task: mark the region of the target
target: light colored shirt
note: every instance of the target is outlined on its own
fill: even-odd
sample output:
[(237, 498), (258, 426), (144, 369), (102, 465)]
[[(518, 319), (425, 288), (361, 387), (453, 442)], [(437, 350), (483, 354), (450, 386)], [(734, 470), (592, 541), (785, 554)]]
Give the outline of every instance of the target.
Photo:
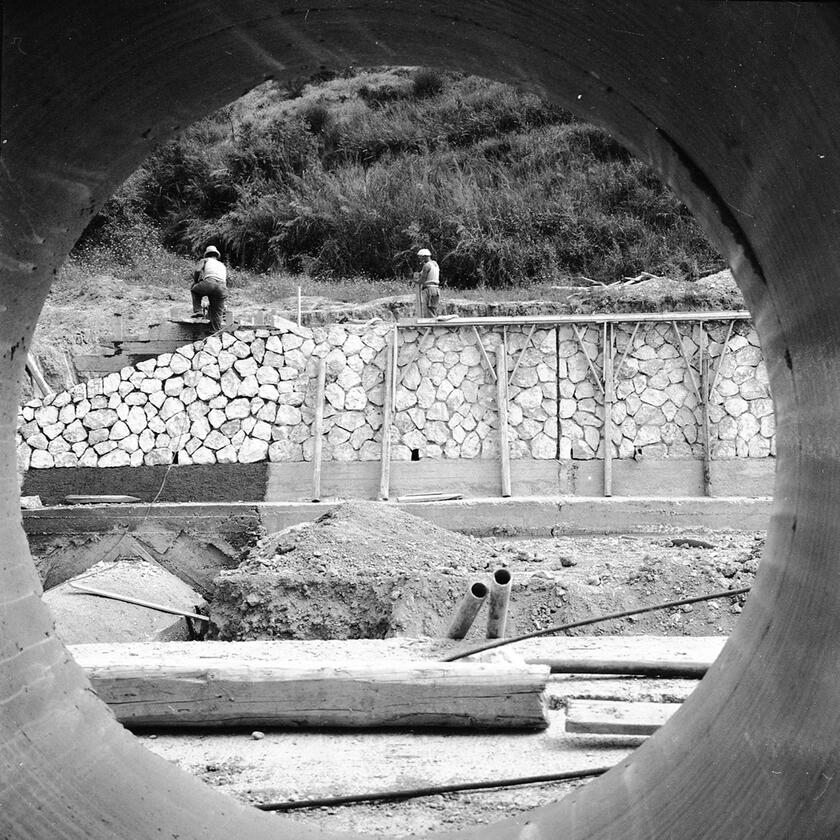
[(209, 279), (226, 286), (227, 273), (225, 265), (220, 261), (214, 257), (205, 257), (199, 264), (198, 270), (199, 274), (199, 280)]
[(439, 267), (437, 262), (431, 259), (423, 264), (420, 271), (420, 283), (421, 287), (425, 287), (433, 285), (439, 285)]

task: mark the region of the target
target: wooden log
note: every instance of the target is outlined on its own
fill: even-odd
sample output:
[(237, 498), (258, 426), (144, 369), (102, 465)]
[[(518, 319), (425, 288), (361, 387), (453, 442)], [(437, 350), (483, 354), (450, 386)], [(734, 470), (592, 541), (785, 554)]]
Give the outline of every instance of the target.
[(623, 702), (582, 700), (568, 700), (566, 716), (566, 731), (571, 733), (640, 736), (650, 735), (663, 725), (682, 704), (676, 703)]
[(349, 661), (300, 663), (256, 662), (203, 653), (205, 643), (157, 645), (79, 645), (72, 652), (91, 680), (95, 690), (128, 728), (289, 727), (449, 727), (477, 729), (543, 729), (548, 723), (542, 695), (548, 678), (548, 668), (504, 663), (464, 663)]
[(508, 408), (507, 369), (507, 358), (504, 343), (498, 347), (496, 360), (497, 364), (496, 382), (497, 388), (497, 405), (499, 429), (499, 441), (501, 472), (501, 497), (510, 497), (511, 493), (510, 458)]
[(326, 364), (323, 358), (318, 360), (315, 411), (313, 423), (313, 490), (312, 501), (320, 501), (321, 495), (321, 483), (323, 440), (323, 429), (325, 393)]
[(381, 449), (380, 489), (379, 496), (380, 500), (388, 500), (390, 492), (391, 444), (391, 430), (393, 415), (393, 411), (396, 369), (398, 349), (398, 331), (395, 325), (391, 346), (387, 352), (386, 365), (384, 376), (384, 392)]

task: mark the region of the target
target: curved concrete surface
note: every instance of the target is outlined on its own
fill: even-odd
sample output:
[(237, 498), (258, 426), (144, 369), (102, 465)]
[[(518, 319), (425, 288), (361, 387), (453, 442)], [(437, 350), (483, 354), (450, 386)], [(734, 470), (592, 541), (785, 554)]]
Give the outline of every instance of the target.
[(623, 763), (569, 798), (530, 815), (469, 833), (484, 838), (835, 838), (840, 828), (840, 573), (837, 555), (840, 501), (840, 448), (836, 434), (840, 389), (840, 235), (840, 87), (836, 82), (840, 17), (831, 4), (610, 2), (362, 0), (327, 0), (315, 9), (286, 0), (135, 0), (129, 3), (76, 2), (52, 4), (11, 0), (4, 4), (0, 286), (2, 357), (0, 466), (3, 472), (0, 580), (0, 836), (17, 838), (296, 838), (310, 836), (295, 823), (247, 811), (149, 755), (115, 724), (50, 630), (17, 511), (13, 441), (17, 387), (28, 341), (54, 272), (92, 214), (157, 142), (267, 77), (307, 76), (322, 67), (410, 63), (458, 68), (529, 85), (610, 129), (656, 168), (692, 207), (733, 265), (756, 320), (768, 360), (778, 419), (779, 473), (768, 550), (743, 619), (708, 678), (668, 725)]

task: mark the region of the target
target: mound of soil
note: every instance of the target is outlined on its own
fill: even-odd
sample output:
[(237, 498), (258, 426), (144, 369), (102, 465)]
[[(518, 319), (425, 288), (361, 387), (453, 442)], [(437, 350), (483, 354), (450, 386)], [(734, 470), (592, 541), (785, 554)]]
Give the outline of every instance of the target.
[(313, 521), (261, 539), (240, 566), (238, 571), (289, 570), (326, 573), (340, 571), (346, 575), (362, 575), (384, 571), (391, 573), (442, 570), (448, 567), (477, 570), (489, 559), (491, 548), (481, 540), (449, 531), (391, 505), (369, 501), (348, 501)]
[(488, 568), (492, 549), (481, 540), (450, 532), (387, 504), (354, 500), (339, 506), (313, 522), (271, 535), (260, 541), (237, 569), (223, 572), (216, 578), (211, 617), (219, 639), (284, 639), (379, 638), (395, 635), (442, 635), (453, 604), (479, 571)]
[[(708, 540), (685, 540), (683, 534), (593, 538), (570, 536), (548, 540), (475, 539), (447, 531), (388, 504), (350, 501), (320, 519), (264, 538), (237, 569), (223, 572), (216, 579), (211, 615), (217, 638), (229, 640), (264, 639), (321, 639), (444, 636), (456, 606), (474, 580), (488, 582), (494, 568), (509, 567), (513, 580), (507, 635), (529, 632), (572, 621), (751, 584), (763, 540), (754, 534), (741, 532), (712, 534)], [(679, 635), (715, 635), (731, 631), (745, 596), (722, 599), (586, 627), (573, 632), (589, 634), (620, 633)], [(485, 632), (485, 606), (467, 638), (480, 639)]]

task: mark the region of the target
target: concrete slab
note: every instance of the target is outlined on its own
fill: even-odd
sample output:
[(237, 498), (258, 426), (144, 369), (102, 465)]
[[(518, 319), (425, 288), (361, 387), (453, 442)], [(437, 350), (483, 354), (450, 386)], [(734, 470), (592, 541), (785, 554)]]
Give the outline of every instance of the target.
[[(442, 459), (392, 462), (390, 492), (392, 498), (403, 494), (435, 492), (458, 493), (471, 498), (483, 498), (501, 494), (500, 462), (490, 459)], [(615, 459), (612, 463), (612, 496), (635, 497), (655, 494), (662, 497), (704, 497), (703, 462), (697, 459)], [(513, 497), (570, 496), (596, 497), (604, 494), (603, 460), (514, 460), (510, 462)], [(775, 458), (712, 460), (710, 496), (721, 497), (734, 495), (757, 498), (772, 495), (775, 467)], [(321, 497), (376, 499), (379, 493), (380, 467), (379, 462), (324, 463), (321, 468)], [(268, 465), (265, 501), (307, 501), (312, 485), (312, 463), (273, 463)]]
[[(468, 499), (425, 503), (388, 503), (448, 529), (475, 535), (503, 534), (541, 536), (569, 534), (622, 533), (648, 533), (678, 528), (686, 531), (705, 528), (759, 531), (766, 529), (772, 507), (772, 498), (759, 498), (565, 497), (549, 497)], [(216, 532), (233, 535), (261, 525), (270, 532), (315, 519), (341, 503), (338, 499), (321, 502), (251, 503), (160, 503), (154, 504), (75, 507), (52, 507), (23, 512), (24, 527), (31, 539), (61, 534), (102, 533), (120, 528), (153, 530), (157, 528), (200, 527), (208, 534)]]

